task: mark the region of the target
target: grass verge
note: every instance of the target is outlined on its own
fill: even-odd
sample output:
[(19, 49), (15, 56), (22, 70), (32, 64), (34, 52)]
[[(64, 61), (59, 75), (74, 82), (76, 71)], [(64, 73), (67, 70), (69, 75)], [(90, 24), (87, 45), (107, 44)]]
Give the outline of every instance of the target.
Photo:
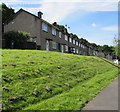
[(3, 110), (73, 110), (75, 109), (80, 110), (85, 104), (87, 102), (91, 100), (97, 94), (108, 84), (116, 77), (118, 73), (118, 69), (112, 65), (99, 58), (90, 56), (82, 56), (78, 55), (68, 54), (53, 52), (33, 50), (3, 50), (2, 56), (3, 60), (2, 75), (3, 82), (2, 80), (3, 86)]

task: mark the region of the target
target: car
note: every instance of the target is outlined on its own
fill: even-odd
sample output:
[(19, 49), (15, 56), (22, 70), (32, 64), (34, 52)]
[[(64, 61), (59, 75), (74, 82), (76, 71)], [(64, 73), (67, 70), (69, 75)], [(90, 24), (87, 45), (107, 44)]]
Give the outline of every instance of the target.
[(112, 61), (117, 64), (120, 64), (120, 60), (119, 62), (118, 59), (113, 59)]

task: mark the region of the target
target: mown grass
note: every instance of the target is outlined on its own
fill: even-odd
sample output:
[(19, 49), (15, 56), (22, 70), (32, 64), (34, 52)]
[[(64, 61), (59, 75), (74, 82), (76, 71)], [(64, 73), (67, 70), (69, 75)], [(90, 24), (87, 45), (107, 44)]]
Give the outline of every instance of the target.
[(82, 56), (78, 55), (68, 54), (53, 52), (33, 50), (3, 50), (2, 57), (3, 62), (2, 67), (2, 76), (3, 82), (2, 80), (3, 92), (3, 110), (75, 110), (80, 110), (85, 104), (87, 102), (91, 100), (97, 94), (108, 84), (116, 77), (118, 73), (118, 69), (104, 61), (96, 57), (88, 56)]

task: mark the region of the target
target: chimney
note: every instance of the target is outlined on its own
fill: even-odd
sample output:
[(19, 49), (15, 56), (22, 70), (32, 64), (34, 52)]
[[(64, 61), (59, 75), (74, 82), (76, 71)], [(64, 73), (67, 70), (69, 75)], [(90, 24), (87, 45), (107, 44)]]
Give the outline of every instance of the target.
[(38, 13), (38, 17), (41, 18), (42, 18), (43, 13), (40, 11)]

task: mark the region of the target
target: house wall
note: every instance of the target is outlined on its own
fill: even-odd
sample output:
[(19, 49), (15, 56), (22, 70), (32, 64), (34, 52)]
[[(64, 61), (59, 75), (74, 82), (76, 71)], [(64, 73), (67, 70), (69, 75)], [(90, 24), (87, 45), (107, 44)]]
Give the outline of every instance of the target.
[(27, 32), (31, 34), (31, 36), (35, 36), (38, 38), (36, 39), (37, 45), (41, 45), (41, 42), (40, 37), (41, 39), (40, 35), (40, 31), (41, 29), (40, 28), (41, 24), (41, 20), (37, 18), (34, 17), (34, 16), (27, 13), (23, 11), (19, 14), (18, 14), (16, 18), (15, 18), (7, 24), (4, 25), (4, 32), (15, 30), (16, 31), (22, 31)]
[[(59, 46), (64, 45), (64, 53), (65, 51), (65, 45), (69, 46), (68, 45), (68, 41), (65, 40), (65, 33), (62, 32), (62, 36), (60, 39), (59, 34), (60, 31), (55, 27), (49, 24), (48, 24), (43, 21), (46, 25), (47, 24), (48, 28), (48, 31), (47, 32), (42, 30), (42, 24), (41, 27), (41, 44), (42, 42), (41, 50), (46, 50), (46, 40), (49, 40), (49, 45), (50, 43), (49, 50), (51, 51), (55, 51), (60, 52), (59, 47), (58, 49), (58, 44), (59, 44), (61, 45)], [(57, 43), (56, 49), (53, 49), (52, 44), (53, 41)], [(52, 28), (56, 29), (56, 35), (53, 35), (52, 32)]]

